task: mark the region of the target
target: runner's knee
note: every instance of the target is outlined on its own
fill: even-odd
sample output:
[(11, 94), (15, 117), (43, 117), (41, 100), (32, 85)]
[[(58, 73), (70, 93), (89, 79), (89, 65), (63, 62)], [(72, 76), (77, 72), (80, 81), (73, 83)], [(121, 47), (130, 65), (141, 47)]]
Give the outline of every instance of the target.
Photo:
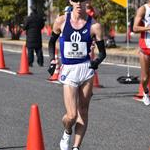
[(67, 114), (67, 119), (68, 121), (73, 123), (76, 122), (77, 114), (75, 113), (71, 113), (73, 114)]

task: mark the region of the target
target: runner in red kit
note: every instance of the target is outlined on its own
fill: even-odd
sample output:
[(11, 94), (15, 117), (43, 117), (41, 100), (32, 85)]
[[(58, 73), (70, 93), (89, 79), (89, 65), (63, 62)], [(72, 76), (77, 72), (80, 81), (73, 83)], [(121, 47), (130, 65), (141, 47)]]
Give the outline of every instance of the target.
[(137, 11), (136, 18), (135, 16), (134, 22), (133, 31), (139, 33), (141, 33), (141, 36), (139, 40), (139, 44), (140, 50), (139, 55), (140, 59), (141, 71), (141, 81), (143, 88), (144, 91), (143, 96), (143, 101), (145, 105), (149, 105), (150, 104), (149, 95), (149, 90), (147, 86), (148, 86), (149, 79), (150, 75), (149, 69), (150, 65), (150, 0), (148, 0), (148, 2), (140, 7)]

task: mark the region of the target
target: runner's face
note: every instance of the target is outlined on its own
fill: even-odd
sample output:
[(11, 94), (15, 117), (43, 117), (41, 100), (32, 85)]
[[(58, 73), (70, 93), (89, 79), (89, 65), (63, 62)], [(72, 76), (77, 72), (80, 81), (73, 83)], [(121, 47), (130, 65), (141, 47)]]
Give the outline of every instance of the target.
[(70, 0), (73, 2), (78, 3), (79, 2), (83, 2), (87, 0)]
[(86, 2), (87, 4), (88, 0), (70, 0), (71, 5), (75, 8), (73, 9), (77, 11), (75, 12), (82, 13), (85, 11)]

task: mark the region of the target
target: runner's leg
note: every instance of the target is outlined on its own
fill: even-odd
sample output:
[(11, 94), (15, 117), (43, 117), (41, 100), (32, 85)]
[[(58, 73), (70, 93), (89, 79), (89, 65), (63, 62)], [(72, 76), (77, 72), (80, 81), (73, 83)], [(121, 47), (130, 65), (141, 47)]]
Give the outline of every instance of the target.
[(61, 139), (60, 144), (60, 149), (63, 150), (69, 150), (70, 143), (71, 139), (72, 127), (76, 121), (77, 111), (77, 101), (78, 95), (77, 93), (78, 89), (79, 88), (68, 85), (64, 85), (64, 102), (66, 110), (66, 114), (63, 117), (62, 121), (64, 125), (65, 129), (65, 130)]
[(66, 114), (63, 117), (62, 121), (66, 130), (70, 133), (72, 132), (72, 127), (76, 121), (77, 113), (77, 107), (78, 91), (78, 87), (74, 87), (69, 85), (64, 85), (64, 102), (66, 110)]
[(80, 147), (82, 141), (86, 131), (88, 122), (88, 114), (89, 104), (91, 97), (93, 85), (93, 78), (91, 78), (82, 85), (79, 90), (79, 95), (78, 110), (78, 114), (76, 123), (75, 128), (75, 136), (74, 143), (73, 147)]
[(149, 80), (149, 73), (150, 61), (150, 57), (146, 55), (141, 52), (140, 53), (140, 58), (141, 72), (141, 82), (143, 86), (144, 91), (147, 92), (147, 87)]

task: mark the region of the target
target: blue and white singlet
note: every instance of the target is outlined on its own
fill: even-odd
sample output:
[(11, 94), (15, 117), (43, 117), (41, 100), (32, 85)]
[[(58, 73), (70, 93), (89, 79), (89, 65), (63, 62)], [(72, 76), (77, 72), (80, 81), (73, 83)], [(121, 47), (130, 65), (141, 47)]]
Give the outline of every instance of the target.
[(86, 61), (90, 60), (90, 56), (89, 54), (91, 50), (90, 49), (92, 42), (91, 36), (90, 33), (91, 23), (92, 19), (89, 15), (86, 24), (80, 29), (74, 29), (71, 25), (70, 21), (71, 17), (71, 13), (67, 13), (67, 16), (63, 32), (62, 33), (60, 36), (59, 41), (60, 39), (60, 48), (62, 64), (75, 64), (82, 63)]

